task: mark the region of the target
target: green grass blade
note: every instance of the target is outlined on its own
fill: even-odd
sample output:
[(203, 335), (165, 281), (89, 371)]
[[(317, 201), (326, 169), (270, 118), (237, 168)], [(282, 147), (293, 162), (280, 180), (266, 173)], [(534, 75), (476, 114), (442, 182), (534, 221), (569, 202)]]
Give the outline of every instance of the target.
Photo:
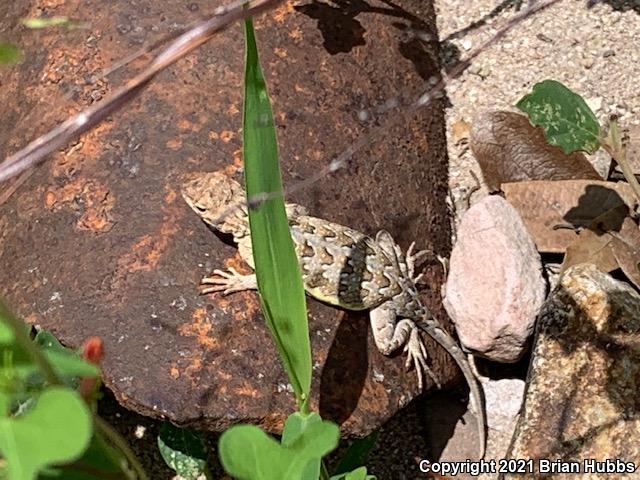
[[(264, 314), (295, 393), (300, 408), (304, 411), (311, 384), (311, 353), (306, 312), (306, 304), (300, 271), (286, 216), (283, 198), (278, 195), (249, 210), (250, 230), (258, 285)], [(246, 188), (249, 198), (261, 193), (283, 192), (279, 164), (276, 133), (271, 106), (260, 65), (252, 22), (249, 18), (245, 23), (246, 49), (243, 142)]]

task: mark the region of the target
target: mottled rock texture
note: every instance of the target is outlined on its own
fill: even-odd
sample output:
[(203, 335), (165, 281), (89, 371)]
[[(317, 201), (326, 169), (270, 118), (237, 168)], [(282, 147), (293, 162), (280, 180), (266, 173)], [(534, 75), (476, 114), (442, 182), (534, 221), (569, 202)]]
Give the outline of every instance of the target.
[[(583, 462), (584, 459), (610, 460), (619, 459), (640, 466), (640, 337), (640, 295), (627, 284), (616, 280), (589, 264), (579, 264), (567, 270), (543, 308), (539, 318), (525, 401), (510, 453), (511, 458), (546, 459)], [(638, 478), (639, 473), (584, 473), (571, 478), (591, 479)], [(536, 474), (503, 477), (506, 478), (542, 478)], [(568, 478), (561, 475), (550, 475), (543, 478), (555, 479)]]

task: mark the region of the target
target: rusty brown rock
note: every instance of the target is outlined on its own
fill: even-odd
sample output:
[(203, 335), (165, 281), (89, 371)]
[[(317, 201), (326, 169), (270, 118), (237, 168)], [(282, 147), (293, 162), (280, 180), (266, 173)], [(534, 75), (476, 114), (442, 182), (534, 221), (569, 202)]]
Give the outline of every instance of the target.
[[(541, 312), (528, 380), (528, 388), (523, 409), (510, 454), (511, 458), (530, 459), (546, 459), (579, 462), (582, 474), (574, 477), (583, 479), (638, 478), (638, 473), (590, 473), (585, 471), (584, 459), (631, 461), (640, 468), (640, 403), (638, 394), (640, 382), (640, 295), (627, 284), (616, 280), (589, 264), (579, 264), (567, 270)], [(504, 476), (504, 478), (542, 478), (538, 475)], [(567, 478), (567, 476), (550, 474), (543, 478)]]
[[(216, 267), (238, 265), (237, 251), (217, 237), (194, 215), (176, 192), (185, 173), (240, 165), (243, 55), (243, 30), (239, 24), (162, 74), (133, 104), (55, 155), (32, 175), (0, 209), (0, 293), (21, 316), (52, 330), (68, 345), (78, 345), (89, 335), (99, 335), (105, 342), (104, 380), (124, 405), (138, 412), (208, 429), (222, 429), (235, 422), (252, 422), (277, 432), (295, 404), (263, 320), (256, 293), (241, 293), (227, 297), (198, 295), (198, 280)], [(420, 93), (428, 77), (439, 71), (437, 46), (412, 34), (422, 30), (437, 39), (431, 2), (404, 0), (379, 6), (362, 1), (341, 8), (320, 2), (287, 4), (255, 22), (261, 56), (273, 101), (286, 185), (310, 176), (350, 145), (376, 119), (358, 112), (373, 112), (391, 96)], [(0, 155), (9, 154), (68, 115), (101, 98), (128, 77), (122, 70), (94, 84), (88, 81), (114, 61), (152, 41), (213, 11), (216, 5), (194, 2), (102, 2), (19, 0), (0, 4), (0, 19), (42, 15), (65, 15), (92, 23), (89, 30), (29, 32), (16, 23), (0, 23), (3, 39), (14, 41), (24, 49), (24, 62), (3, 70), (1, 94)], [(446, 208), (447, 174), (442, 103), (437, 102), (354, 156), (348, 169), (291, 197), (312, 213), (371, 233), (387, 228), (405, 249), (411, 241), (447, 256), (450, 234)], [(340, 423), (345, 434), (362, 435), (377, 427), (418, 394), (414, 371), (405, 372), (402, 354), (388, 359), (376, 351), (365, 314), (344, 312), (309, 300), (314, 369), (312, 407)], [(427, 340), (432, 367), (445, 385), (459, 378), (455, 364), (433, 341)], [(436, 264), (427, 270), (431, 286), (426, 301), (440, 319), (446, 319), (436, 295), (443, 278)], [(335, 28), (347, 24), (358, 28)]]

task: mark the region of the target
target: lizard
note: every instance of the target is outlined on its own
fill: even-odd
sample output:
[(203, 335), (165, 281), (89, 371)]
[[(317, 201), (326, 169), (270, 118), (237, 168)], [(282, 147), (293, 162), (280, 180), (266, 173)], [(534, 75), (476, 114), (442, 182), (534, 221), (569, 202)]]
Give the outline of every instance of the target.
[[(417, 373), (419, 391), (423, 388), (424, 371), (440, 385), (426, 363), (427, 355), (420, 333), (421, 328), (450, 354), (462, 371), (470, 389), (470, 397), (476, 411), (480, 445), (480, 458), (484, 457), (486, 437), (486, 418), (480, 387), (465, 354), (455, 341), (442, 327), (422, 301), (416, 286), (422, 275), (415, 275), (416, 262), (428, 251), (414, 252), (415, 242), (411, 244), (405, 255), (389, 233), (383, 229), (372, 237), (351, 228), (309, 215), (304, 206), (286, 202), (285, 207), (306, 293), (314, 298), (330, 305), (349, 310), (368, 310), (375, 343), (381, 354), (389, 355), (402, 347), (407, 355), (406, 367), (413, 365)], [(204, 222), (217, 231), (231, 235), (242, 259), (254, 270), (254, 265), (244, 188), (226, 172), (220, 171), (198, 173), (182, 185), (181, 193), (185, 201)], [(201, 294), (220, 292), (226, 294), (247, 290), (258, 290), (255, 273), (245, 275), (230, 267), (227, 271), (215, 269), (212, 276), (201, 279)]]

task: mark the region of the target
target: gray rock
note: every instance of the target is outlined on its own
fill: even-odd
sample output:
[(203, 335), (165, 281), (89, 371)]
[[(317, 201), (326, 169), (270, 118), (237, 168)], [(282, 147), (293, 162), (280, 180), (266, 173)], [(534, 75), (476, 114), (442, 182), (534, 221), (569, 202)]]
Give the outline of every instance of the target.
[[(639, 472), (585, 473), (585, 459), (610, 460), (610, 468), (620, 467), (621, 462), (633, 462), (640, 470), (640, 403), (638, 393), (640, 387), (640, 295), (627, 284), (616, 280), (589, 264), (579, 264), (567, 270), (541, 311), (536, 336), (525, 401), (510, 453), (510, 458), (535, 459), (533, 465), (540, 465), (538, 459), (577, 461), (582, 473), (571, 478), (606, 479), (638, 478)], [(545, 479), (568, 478), (560, 474), (549, 474)], [(541, 478), (535, 472), (517, 478)]]
[(542, 275), (541, 260), (534, 243), (517, 212), (506, 200), (498, 196), (488, 196), (473, 206), (464, 214), (459, 227), (457, 241), (452, 251), (444, 301), (445, 308), (455, 324), (460, 341), (468, 350), (491, 360), (508, 363), (517, 361), (524, 353), (537, 314), (544, 300), (546, 285)]
[[(517, 420), (524, 396), (525, 384), (523, 380), (516, 378), (507, 378), (503, 379), (495, 380), (488, 379), (482, 383), (485, 398), (485, 402), (487, 413), (487, 419), (488, 427), (492, 430), (512, 434)], [(502, 453), (506, 453), (506, 449)]]

